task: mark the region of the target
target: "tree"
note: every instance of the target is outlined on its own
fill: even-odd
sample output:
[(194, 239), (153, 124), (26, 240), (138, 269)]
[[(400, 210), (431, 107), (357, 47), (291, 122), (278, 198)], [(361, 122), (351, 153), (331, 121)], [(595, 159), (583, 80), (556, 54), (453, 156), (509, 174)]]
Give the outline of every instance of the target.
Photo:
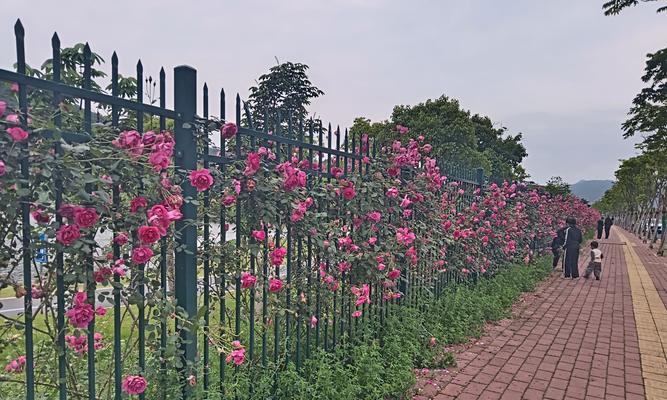
[(563, 196), (571, 194), (571, 190), (569, 184), (563, 181), (563, 179), (559, 176), (555, 176), (550, 178), (547, 182), (545, 186), (545, 190), (549, 193), (554, 196), (560, 195)]
[(250, 88), (250, 96), (247, 104), (251, 113), (253, 125), (258, 128), (266, 126), (268, 116), (269, 126), (281, 124), (289, 120), (290, 116), (295, 123), (305, 120), (309, 114), (307, 108), (311, 103), (312, 99), (317, 98), (325, 93), (312, 84), (307, 75), (308, 65), (298, 63), (284, 62), (270, 68), (269, 73), (260, 76), (257, 85)]
[(630, 117), (622, 126), (625, 138), (640, 134), (646, 135), (643, 144), (647, 151), (667, 151), (667, 47), (653, 54), (649, 54), (645, 70), (645, 74), (641, 79), (650, 85), (636, 95), (629, 113)]
[(478, 143), (478, 149), (484, 153), (488, 159), (491, 165), (490, 174), (490, 179), (495, 182), (506, 180), (523, 180), (528, 177), (524, 169), (520, 164), (527, 155), (526, 149), (521, 142), (522, 138), (522, 134), (510, 135), (506, 135), (507, 128), (503, 127), (498, 128), (494, 128), (492, 122), (489, 117), (476, 114), (470, 117), (475, 127), (475, 133)]
[(493, 181), (518, 180), (526, 177), (525, 170), (519, 165), (527, 152), (521, 143), (522, 134), (506, 135), (506, 128), (496, 128), (488, 117), (473, 115), (467, 110), (462, 109), (458, 101), (444, 95), (434, 100), (428, 100), (413, 106), (399, 105), (395, 107), (389, 120), (374, 123), (364, 117), (356, 118), (350, 132), (358, 135), (365, 133), (382, 143), (390, 143), (395, 140), (404, 140), (415, 135), (402, 135), (397, 128), (398, 125), (408, 127), (413, 133), (424, 136), (426, 142), (433, 146), (433, 155), (444, 162), (445, 170), (448, 164), (472, 168), (483, 168)]
[[(624, 9), (629, 7), (633, 7), (639, 4), (640, 0), (610, 0), (603, 4), (604, 14), (608, 16), (612, 15), (616, 15), (620, 13)], [(657, 10), (658, 13), (667, 11), (667, 6), (660, 6)], [(658, 1), (662, 2), (665, 0), (641, 0), (641, 2), (651, 2)]]

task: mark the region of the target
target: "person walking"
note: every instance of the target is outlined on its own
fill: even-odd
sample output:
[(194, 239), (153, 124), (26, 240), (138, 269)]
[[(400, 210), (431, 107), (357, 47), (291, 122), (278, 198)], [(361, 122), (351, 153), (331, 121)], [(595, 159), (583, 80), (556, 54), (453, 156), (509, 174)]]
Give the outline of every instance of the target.
[(590, 244), (591, 249), (590, 260), (583, 277), (587, 280), (593, 272), (596, 280), (600, 280), (602, 263), (604, 256), (602, 252), (599, 248), (599, 243), (596, 241), (592, 241)]
[(605, 239), (608, 239), (611, 227), (613, 224), (613, 220), (608, 216), (607, 216), (604, 221), (604, 227), (605, 235)]
[(597, 222), (597, 238), (598, 240), (602, 238), (602, 234), (604, 225), (604, 221), (602, 216), (601, 215), (599, 219)]
[(565, 253), (563, 257), (564, 267), (564, 276), (567, 278), (579, 278), (578, 263), (580, 245), (582, 242), (583, 238), (581, 230), (576, 225), (576, 219), (572, 217), (566, 218), (567, 228), (565, 229), (564, 246)]

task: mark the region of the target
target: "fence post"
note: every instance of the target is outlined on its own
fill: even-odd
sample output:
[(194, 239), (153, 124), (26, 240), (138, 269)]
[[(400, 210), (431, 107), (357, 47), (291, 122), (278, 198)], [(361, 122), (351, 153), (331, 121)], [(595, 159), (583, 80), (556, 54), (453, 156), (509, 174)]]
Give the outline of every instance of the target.
[(484, 169), (482, 168), (477, 168), (476, 171), (476, 180), (481, 193), (482, 189), (483, 191), (485, 180), (484, 173)]
[[(175, 296), (178, 304), (187, 314), (188, 318), (196, 317), (197, 311), (197, 234), (196, 225), (191, 223), (197, 219), (197, 208), (190, 200), (197, 199), (197, 192), (185, 176), (181, 186), (185, 201), (182, 207), (183, 219), (176, 221), (175, 228), (176, 232), (175, 255)], [(179, 115), (179, 120), (174, 123), (175, 147), (175, 166), (186, 175), (197, 167), (197, 157), (195, 135), (193, 123), (196, 112), (196, 70), (188, 66), (179, 66), (174, 68), (174, 109)], [(194, 363), (197, 350), (196, 334), (191, 329), (182, 329), (182, 324), (177, 325), (183, 345), (185, 363)]]

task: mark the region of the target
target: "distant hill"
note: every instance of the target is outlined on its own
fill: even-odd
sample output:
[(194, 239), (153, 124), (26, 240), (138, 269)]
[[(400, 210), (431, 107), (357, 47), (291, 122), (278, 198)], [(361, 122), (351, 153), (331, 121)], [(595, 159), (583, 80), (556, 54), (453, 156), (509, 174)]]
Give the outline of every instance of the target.
[(600, 199), (608, 189), (612, 187), (614, 181), (608, 180), (582, 180), (570, 186), (572, 193), (578, 197), (587, 200), (590, 204)]

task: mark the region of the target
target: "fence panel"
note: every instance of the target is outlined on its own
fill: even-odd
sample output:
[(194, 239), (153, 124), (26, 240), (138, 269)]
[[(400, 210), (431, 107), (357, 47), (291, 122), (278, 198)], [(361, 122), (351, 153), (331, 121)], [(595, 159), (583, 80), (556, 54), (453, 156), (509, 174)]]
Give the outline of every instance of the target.
[[(46, 108), (50, 126), (33, 133), (53, 140), (51, 149), (40, 148), (40, 139), (20, 143), (21, 207), (10, 222), (21, 229), (21, 274), (24, 288), (22, 321), (0, 312), (8, 324), (22, 324), (26, 365), (55, 362), (52, 372), (25, 367), (21, 386), (26, 400), (58, 394), (58, 398), (120, 399), (130, 376), (156, 376), (154, 395), (162, 399), (178, 397), (169, 388), (179, 384), (184, 396), (247, 397), (267, 388), (259, 387), (262, 377), (272, 373), (272, 390), (276, 391), (280, 372), (293, 362), (297, 370), (317, 351), (328, 351), (378, 337), (394, 306), (422, 307), (459, 276), (435, 266), (438, 254), (421, 255), (421, 269), (402, 268), (401, 299), (384, 296), (382, 282), (365, 287), (354, 279), (354, 267), (327, 249), (343, 249), (333, 236), (324, 247), (315, 238), (318, 226), (303, 228), (294, 217), (295, 209), (309, 209), (321, 216), (323, 223), (346, 227), (345, 237), (355, 237), (356, 223), (367, 216), (354, 214), (362, 199), (345, 202), (340, 195), (331, 196), (334, 182), (347, 179), (373, 180), (371, 162), (380, 150), (373, 140), (314, 120), (294, 121), (291, 115), (279, 115), (272, 122), (267, 111), (261, 126), (253, 124), (252, 112), (236, 95), (233, 126), (226, 119), (226, 93), (221, 89), (219, 118), (209, 115), (209, 88), (205, 83), (199, 93), (196, 69), (186, 66), (174, 67), (173, 110), (166, 108), (167, 85), (165, 70), (160, 68), (158, 82), (145, 75), (141, 60), (136, 64), (136, 93), (127, 93), (116, 53), (111, 56), (110, 95), (97, 86), (95, 64), (99, 62), (87, 44), (82, 50), (82, 75), (78, 86), (71, 80), (72, 68), (63, 62), (59, 37), (53, 35), (51, 69), (48, 75), (38, 75), (25, 64), (24, 31), (20, 21), (16, 24), (17, 72), (0, 69), (0, 81), (18, 84), (17, 101), (20, 128), (32, 127), (28, 117)], [(206, 188), (200, 192), (188, 179), (193, 171), (210, 170), (223, 182), (239, 175), (241, 162), (260, 153), (269, 169), (297, 169), (295, 177), (315, 195), (293, 207), (288, 197), (269, 193), (252, 179), (233, 182), (236, 192)], [(123, 134), (134, 135), (151, 150), (171, 141), (168, 125), (173, 126), (173, 173), (160, 172), (161, 186), (155, 186), (146, 164), (124, 165), (96, 154), (91, 144), (107, 143)], [(53, 194), (53, 204), (38, 204), (55, 215), (55, 226), (48, 233), (44, 276), (39, 275), (35, 250), (42, 225), (31, 222), (31, 206), (41, 201), (39, 189)], [(485, 184), (483, 170), (472, 171), (448, 165), (449, 184), (460, 188), (456, 208), (470, 207)], [(67, 206), (74, 201), (105, 222), (103, 228), (84, 227), (75, 251), (63, 245), (58, 232), (73, 225)], [(52, 149), (54, 161), (53, 182), (46, 182), (34, 172), (32, 160), (43, 166)], [(382, 198), (376, 208), (388, 210), (388, 226), (397, 221), (400, 199)], [(144, 232), (157, 225), (163, 230), (154, 244), (157, 254), (144, 241)], [(165, 202), (149, 207), (147, 189), (158, 187)], [(229, 367), (242, 343), (248, 348), (247, 363)], [(181, 211), (173, 226), (156, 224), (165, 212)], [(72, 307), (78, 307), (91, 318), (73, 326)], [(43, 348), (48, 336), (55, 339), (55, 360), (51, 360)], [(109, 349), (102, 345), (96, 327), (112, 334)], [(159, 105), (143, 103), (158, 84)], [(366, 290), (369, 300), (357, 305), (352, 292)], [(174, 193), (183, 197), (183, 204), (167, 211)], [(54, 315), (55, 335), (40, 329)], [(35, 285), (47, 292), (35, 309)], [(380, 231), (375, 238), (379, 246), (390, 238)], [(340, 270), (340, 280), (328, 280), (332, 270)], [(201, 377), (203, 392), (196, 392), (196, 378)], [(108, 311), (114, 315), (110, 323), (100, 317)], [(126, 278), (124, 263), (135, 264)], [(71, 163), (81, 166), (81, 171), (66, 170)], [(10, 281), (15, 274), (11, 268), (3, 279)], [(197, 97), (201, 98), (202, 117), (198, 115)], [(212, 137), (219, 134), (217, 150)], [(126, 146), (130, 154), (138, 148)], [(240, 342), (229, 344), (226, 337)]]

